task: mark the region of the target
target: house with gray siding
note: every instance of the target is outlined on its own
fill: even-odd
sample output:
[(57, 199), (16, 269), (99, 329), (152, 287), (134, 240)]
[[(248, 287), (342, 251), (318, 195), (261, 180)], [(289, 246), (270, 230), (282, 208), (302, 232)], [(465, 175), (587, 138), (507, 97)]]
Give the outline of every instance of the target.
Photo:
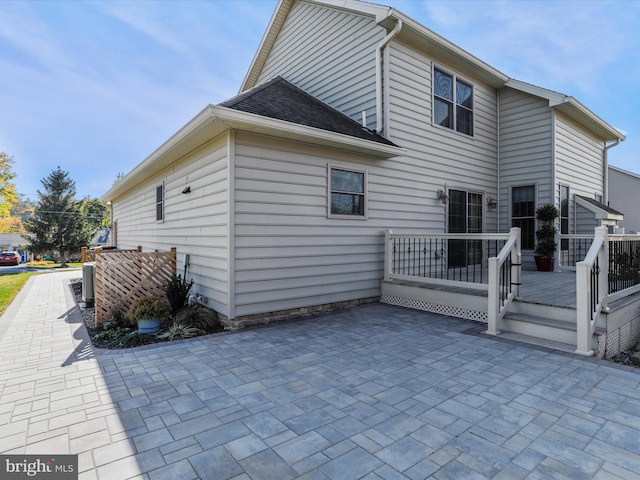
[[(386, 230), (460, 234), (508, 232), (512, 226), (521, 228), (524, 263), (532, 265), (536, 207), (553, 202), (563, 213), (559, 228), (569, 234), (618, 218), (597, 206), (607, 204), (607, 151), (625, 137), (572, 97), (514, 80), (393, 8), (352, 0), (280, 0), (237, 96), (219, 105), (209, 105), (101, 197), (112, 204), (112, 242), (123, 250), (141, 245), (145, 251), (177, 248), (179, 269), (195, 280), (195, 292), (234, 326), (322, 308), (375, 300), (380, 298)], [(467, 264), (475, 255), (473, 242), (458, 241), (434, 256), (454, 264)]]
[(609, 202), (610, 206), (624, 213), (624, 218), (617, 224), (627, 234), (636, 234), (640, 233), (640, 209), (638, 208), (640, 203), (640, 174), (631, 172), (611, 165), (609, 165), (608, 175), (609, 191)]

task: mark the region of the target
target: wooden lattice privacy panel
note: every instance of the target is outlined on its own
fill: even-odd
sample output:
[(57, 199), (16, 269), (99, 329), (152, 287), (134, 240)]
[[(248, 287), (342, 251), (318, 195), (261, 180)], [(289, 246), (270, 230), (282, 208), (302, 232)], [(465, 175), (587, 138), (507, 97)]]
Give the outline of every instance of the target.
[(120, 251), (107, 254), (99, 254), (95, 256), (95, 308), (96, 322), (98, 326), (111, 319), (113, 310), (119, 309), (125, 313), (136, 299), (149, 295), (163, 296), (167, 280), (176, 274), (176, 249), (172, 248), (171, 252), (163, 252), (145, 253), (134, 251)]
[(135, 251), (142, 252), (142, 247), (138, 245), (137, 250), (124, 250), (102, 249), (102, 247), (98, 247), (95, 249), (90, 249), (87, 247), (82, 247), (81, 259), (82, 263), (95, 262), (96, 256), (105, 253), (114, 253), (126, 251)]

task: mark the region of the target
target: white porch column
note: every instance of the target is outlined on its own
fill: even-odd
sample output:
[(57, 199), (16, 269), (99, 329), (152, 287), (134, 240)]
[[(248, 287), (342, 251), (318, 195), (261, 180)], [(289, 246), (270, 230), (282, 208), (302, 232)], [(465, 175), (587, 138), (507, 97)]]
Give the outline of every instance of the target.
[(387, 281), (391, 280), (391, 274), (393, 249), (393, 245), (391, 236), (394, 232), (390, 229), (386, 229), (385, 232), (384, 258), (384, 271), (383, 280)]

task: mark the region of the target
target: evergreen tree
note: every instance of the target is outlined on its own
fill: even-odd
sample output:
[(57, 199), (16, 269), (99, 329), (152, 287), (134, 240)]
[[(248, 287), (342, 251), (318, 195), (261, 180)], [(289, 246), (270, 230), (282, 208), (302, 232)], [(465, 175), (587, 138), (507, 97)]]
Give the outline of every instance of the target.
[(44, 187), (44, 192), (38, 191), (39, 199), (32, 218), (26, 222), (25, 227), (30, 234), (24, 237), (29, 239), (31, 244), (31, 250), (37, 253), (47, 253), (53, 256), (59, 255), (64, 266), (69, 255), (80, 251), (82, 247), (88, 245), (95, 230), (85, 220), (81, 211), (81, 202), (75, 200), (76, 190), (75, 183), (69, 176), (68, 172), (62, 171), (59, 167), (47, 177), (41, 180)]

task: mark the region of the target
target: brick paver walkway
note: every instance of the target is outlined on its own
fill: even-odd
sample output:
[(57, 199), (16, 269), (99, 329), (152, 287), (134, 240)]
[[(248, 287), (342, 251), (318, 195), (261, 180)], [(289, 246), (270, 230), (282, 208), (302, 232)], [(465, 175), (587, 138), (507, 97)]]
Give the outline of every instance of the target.
[(482, 326), (466, 321), (379, 304), (367, 305), (295, 322), (123, 351), (102, 351), (91, 348), (67, 284), (81, 274), (77, 271), (34, 276), (0, 322), (0, 453), (78, 453), (82, 479), (253, 479), (257, 480), (316, 479), (523, 479), (640, 479), (640, 370), (483, 336)]

